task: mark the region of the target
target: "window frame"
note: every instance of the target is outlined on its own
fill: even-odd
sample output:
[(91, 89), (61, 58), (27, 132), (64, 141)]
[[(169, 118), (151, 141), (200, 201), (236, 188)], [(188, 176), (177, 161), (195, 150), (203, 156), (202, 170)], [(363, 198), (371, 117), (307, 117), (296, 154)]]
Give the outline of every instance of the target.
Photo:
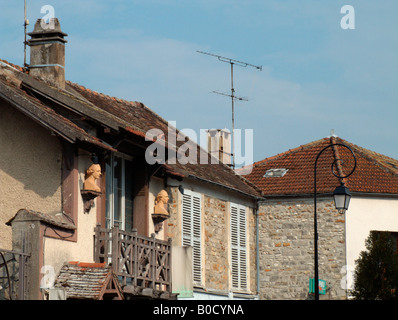
[[(106, 161), (105, 165), (106, 169), (106, 181), (105, 186), (106, 190), (105, 213), (105, 226), (108, 228), (112, 228), (117, 222), (120, 229), (124, 231), (126, 227), (126, 165), (126, 161), (132, 162), (133, 158), (124, 154), (116, 152), (111, 154), (110, 158)], [(119, 220), (115, 220), (115, 188), (118, 188), (115, 185), (115, 158), (119, 158), (122, 160), (121, 165), (121, 202), (121, 206), (119, 210), (121, 213), (119, 216)], [(131, 214), (131, 227), (133, 222), (133, 211)], [(125, 230), (130, 232), (131, 230)]]

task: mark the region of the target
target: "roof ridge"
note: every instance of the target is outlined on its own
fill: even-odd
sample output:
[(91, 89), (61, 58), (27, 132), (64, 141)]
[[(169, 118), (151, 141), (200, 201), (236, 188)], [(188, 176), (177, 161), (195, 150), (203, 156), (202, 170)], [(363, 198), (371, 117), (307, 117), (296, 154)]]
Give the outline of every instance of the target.
[(124, 99), (118, 98), (118, 97), (107, 94), (97, 91), (91, 89), (76, 82), (73, 82), (69, 80), (66, 80), (67, 83), (72, 86), (78, 87), (83, 90), (93, 94), (97, 95), (116, 101), (123, 103), (130, 104), (143, 103), (135, 101), (131, 101)]
[[(348, 145), (354, 149), (355, 149), (355, 152), (359, 154), (363, 157), (367, 159), (367, 160), (379, 165), (385, 170), (397, 176), (398, 175), (398, 160), (377, 152), (364, 148), (352, 143), (340, 138), (339, 138), (342, 142)], [(384, 162), (388, 162), (390, 161), (395, 162), (397, 166), (397, 168), (394, 170)], [(379, 158), (383, 158), (384, 159), (379, 159)], [(392, 165), (396, 165), (394, 164), (392, 163)]]
[(345, 176), (342, 164), (343, 163), (340, 158), (340, 154), (338, 146), (339, 146), (337, 139), (339, 137), (334, 136), (330, 136), (329, 141), (330, 139), (330, 145), (332, 146), (332, 150), (334, 159), (334, 163), (336, 164), (337, 169), (340, 182), (341, 183), (345, 184), (346, 183), (346, 179), (343, 177)]
[[(117, 102), (127, 104), (127, 105), (135, 107), (140, 106), (156, 116), (159, 120), (163, 121), (163, 123), (169, 125), (169, 121), (165, 120), (164, 118), (144, 104), (143, 102), (124, 99), (97, 91), (93, 90), (78, 83), (70, 81), (71, 80), (66, 80), (67, 83), (72, 86), (79, 87), (80, 89), (89, 93), (92, 93)], [(180, 132), (183, 134), (181, 131), (174, 127), (173, 127), (178, 133)], [(184, 136), (186, 136), (185, 133)]]
[(24, 69), (20, 66), (9, 62), (9, 61), (2, 59), (0, 59), (0, 63), (8, 66), (14, 69), (15, 69), (20, 72), (24, 72)]

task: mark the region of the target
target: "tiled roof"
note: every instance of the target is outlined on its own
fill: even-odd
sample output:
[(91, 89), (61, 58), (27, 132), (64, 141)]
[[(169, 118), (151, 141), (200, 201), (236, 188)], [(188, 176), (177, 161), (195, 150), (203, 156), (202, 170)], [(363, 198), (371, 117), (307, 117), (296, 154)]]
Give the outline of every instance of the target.
[(32, 210), (20, 209), (10, 220), (6, 222), (6, 226), (7, 225), (11, 226), (13, 221), (18, 219), (27, 220), (37, 220), (63, 229), (72, 230), (76, 229), (76, 227), (65, 215), (61, 213), (57, 214), (43, 213)]
[[(58, 113), (38, 98), (21, 89), (25, 78), (39, 82), (38, 80), (32, 79), (18, 67), (14, 65), (9, 65), (0, 59), (0, 98), (4, 99), (23, 113), (32, 118), (46, 128), (59, 135), (65, 139), (72, 142), (79, 141), (97, 146), (109, 150), (114, 150), (109, 146), (101, 142), (98, 138), (88, 133), (69, 119)], [(41, 85), (46, 86), (44, 83), (40, 82)]]
[(63, 265), (54, 284), (54, 288), (61, 288), (65, 290), (68, 299), (87, 299), (102, 300), (105, 293), (111, 293), (123, 299), (123, 293), (116, 275), (112, 272), (112, 268), (101, 263), (68, 262)]
[[(23, 111), (49, 129), (71, 142), (76, 142), (94, 145), (103, 149), (114, 151), (119, 151), (111, 142), (102, 140), (79, 125), (76, 120), (69, 119), (65, 113), (59, 113), (57, 108), (52, 108), (48, 101), (56, 103), (58, 107), (62, 106), (85, 119), (114, 131), (121, 136), (132, 136), (144, 146), (152, 143), (152, 141), (145, 141), (145, 135), (149, 129), (159, 129), (165, 134), (162, 139), (157, 141), (173, 150), (177, 150), (186, 141), (177, 141), (174, 135), (168, 142), (168, 122), (140, 102), (128, 101), (99, 93), (72, 82), (66, 81), (65, 90), (54, 87), (25, 73), (20, 67), (10, 64), (4, 60), (0, 60), (0, 98), (2, 94), (9, 102), (17, 106), (23, 105)], [(202, 164), (199, 160), (201, 147), (195, 144), (195, 148), (198, 150), (196, 164), (182, 164), (178, 161), (174, 164), (168, 164), (163, 166), (164, 171), (171, 176), (182, 178), (191, 178), (217, 184), (235, 191), (256, 197), (261, 195), (258, 189), (241, 176), (235, 174), (233, 170), (224, 164)], [(206, 157), (211, 157), (206, 151)], [(180, 131), (176, 130), (176, 135)]]
[[(169, 145), (171, 141), (167, 141), (168, 135), (168, 123), (142, 103), (123, 100), (96, 92), (74, 83), (68, 81), (67, 84), (80, 95), (98, 107), (122, 119), (135, 128), (136, 132), (144, 136), (147, 131), (151, 129), (160, 129), (164, 134), (165, 144)], [(258, 197), (260, 196), (259, 190), (243, 177), (234, 173), (229, 167), (221, 163), (217, 164), (211, 164), (210, 155), (206, 152), (208, 160), (208, 164), (201, 163), (200, 159), (200, 153), (205, 151), (195, 144), (194, 146), (197, 150), (197, 156), (195, 163), (181, 164), (178, 160), (173, 164), (168, 164), (164, 167), (165, 171), (175, 176), (196, 178), (206, 182), (212, 182), (243, 193)], [(185, 141), (178, 141), (172, 133), (172, 137), (176, 144), (173, 141), (171, 148), (176, 151), (182, 145), (186, 143)], [(175, 134), (179, 133), (177, 128)]]
[[(356, 157), (357, 163), (355, 171), (344, 182), (351, 192), (371, 194), (398, 194), (398, 160), (374, 152), (358, 146), (340, 138), (334, 136), (309, 143), (255, 163), (252, 172), (246, 178), (261, 189), (265, 197), (295, 195), (311, 195), (314, 191), (314, 166), (317, 155), (330, 144), (344, 144), (351, 148)], [(326, 149), (321, 154), (317, 163), (317, 193), (332, 193), (341, 180), (334, 176), (331, 169), (333, 162), (337, 159), (344, 160), (334, 162), (341, 165), (340, 177), (346, 175), (353, 169), (354, 160), (349, 150), (343, 146), (338, 145)], [(263, 177), (269, 169), (283, 169), (288, 169), (284, 175), (279, 177)], [(338, 169), (334, 171), (339, 174)]]

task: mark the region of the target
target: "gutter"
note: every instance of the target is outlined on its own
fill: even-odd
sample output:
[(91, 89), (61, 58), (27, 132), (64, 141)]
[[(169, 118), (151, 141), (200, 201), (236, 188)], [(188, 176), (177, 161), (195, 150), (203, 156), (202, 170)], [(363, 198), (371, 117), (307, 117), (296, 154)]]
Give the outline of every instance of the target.
[[(264, 195), (264, 197), (260, 197), (258, 200), (263, 200), (268, 199), (272, 200), (281, 199), (304, 198), (313, 198), (314, 194), (306, 193), (308, 194), (274, 194)], [(351, 191), (352, 196), (361, 197), (377, 197), (394, 198), (398, 198), (398, 193), (380, 193), (364, 192), (352, 191), (351, 189), (350, 193)], [(333, 192), (331, 191), (329, 192), (317, 193), (317, 197), (331, 197), (333, 196)]]
[(398, 198), (398, 194), (390, 193), (377, 193), (359, 192), (351, 191), (352, 197), (356, 196), (359, 197), (364, 197), (377, 198), (375, 197), (381, 198), (379, 197), (388, 198)]
[(239, 193), (256, 200), (264, 200), (264, 198), (259, 196), (252, 195), (235, 188), (227, 186), (223, 184), (205, 179), (204, 178), (200, 178), (196, 176), (189, 174), (188, 177), (190, 178), (211, 184)]
[(254, 210), (256, 219), (256, 286), (258, 298), (259, 298), (260, 290), (260, 266), (259, 239), (259, 220), (258, 211), (259, 205), (257, 200), (255, 206)]

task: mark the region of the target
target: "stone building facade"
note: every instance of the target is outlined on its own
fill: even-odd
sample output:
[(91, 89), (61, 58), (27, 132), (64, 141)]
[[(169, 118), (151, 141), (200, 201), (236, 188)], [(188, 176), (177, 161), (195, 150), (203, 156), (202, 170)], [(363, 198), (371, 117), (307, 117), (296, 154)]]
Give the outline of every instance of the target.
[[(268, 200), (261, 203), (259, 211), (259, 225), (261, 230), (259, 240), (260, 246), (259, 250), (260, 264), (260, 299), (271, 300), (277, 299), (302, 300), (309, 298), (309, 279), (314, 277), (314, 213), (313, 198), (304, 199), (286, 199)], [(326, 281), (327, 288), (326, 295), (321, 295), (321, 299), (345, 299), (345, 291), (341, 284), (344, 274), (340, 273), (345, 264), (345, 222), (344, 217), (336, 211), (333, 201), (330, 197), (321, 199), (317, 202), (318, 234), (319, 278)]]
[[(255, 199), (251, 199), (238, 197), (232, 192), (217, 192), (217, 188), (204, 188), (199, 185), (185, 183), (185, 187), (192, 187), (201, 194), (202, 202), (202, 206), (201, 219), (202, 223), (201, 233), (202, 237), (201, 250), (202, 254), (201, 258), (202, 262), (202, 284), (194, 284), (192, 298), (197, 299), (206, 299), (210, 296), (220, 299), (238, 297), (242, 298), (253, 299), (258, 297), (257, 279), (256, 246), (256, 222)], [(246, 210), (246, 246), (247, 268), (246, 272), (247, 280), (247, 288), (244, 290), (238, 290), (232, 285), (231, 239), (231, 204), (240, 203)], [(182, 200), (182, 195), (177, 188), (171, 188), (169, 192), (170, 198), (170, 217), (167, 223), (167, 236), (173, 239), (173, 244), (177, 246), (183, 245), (181, 206)]]
[[(355, 145), (334, 135), (295, 148), (255, 163), (252, 172), (246, 178), (261, 190), (266, 200), (259, 202), (259, 267), (260, 299), (314, 299), (310, 289), (310, 279), (314, 278), (315, 271), (314, 252), (314, 191), (317, 197), (318, 257), (319, 279), (326, 281), (326, 292), (319, 295), (321, 299), (349, 299), (353, 281), (353, 271), (361, 250), (365, 250), (365, 242), (370, 230), (390, 231), (395, 234), (398, 230), (396, 221), (398, 185), (398, 161), (388, 157)], [(342, 184), (348, 188), (352, 196), (348, 210), (343, 214), (338, 213), (333, 200), (334, 190)], [(316, 190), (314, 182), (316, 168)]]

